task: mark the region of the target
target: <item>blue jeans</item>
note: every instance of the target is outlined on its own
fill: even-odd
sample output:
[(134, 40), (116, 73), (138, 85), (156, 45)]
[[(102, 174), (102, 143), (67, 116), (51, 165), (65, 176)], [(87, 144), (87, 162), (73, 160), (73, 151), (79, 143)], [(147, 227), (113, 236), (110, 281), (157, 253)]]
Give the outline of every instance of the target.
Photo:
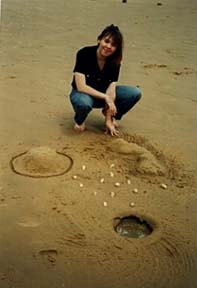
[[(85, 120), (90, 112), (93, 108), (103, 108), (106, 106), (106, 102), (104, 100), (96, 98), (84, 93), (78, 92), (77, 90), (73, 89), (72, 90), (70, 94), (70, 100), (72, 105), (75, 112), (75, 118), (74, 116), (75, 122), (79, 125), (81, 125)], [(140, 100), (141, 96), (141, 92), (139, 88), (131, 86), (119, 85), (116, 88), (116, 95), (115, 104), (117, 109), (117, 113), (114, 118), (117, 120), (120, 120), (124, 114), (125, 114)]]

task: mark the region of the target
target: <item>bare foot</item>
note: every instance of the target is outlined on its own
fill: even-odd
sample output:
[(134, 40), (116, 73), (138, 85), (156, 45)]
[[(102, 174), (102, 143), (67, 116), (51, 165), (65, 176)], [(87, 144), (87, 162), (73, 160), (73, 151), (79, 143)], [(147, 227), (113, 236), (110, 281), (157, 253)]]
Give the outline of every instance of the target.
[(84, 123), (83, 123), (80, 125), (79, 125), (76, 123), (75, 122), (74, 129), (77, 133), (78, 132), (84, 132), (84, 131), (86, 128)]

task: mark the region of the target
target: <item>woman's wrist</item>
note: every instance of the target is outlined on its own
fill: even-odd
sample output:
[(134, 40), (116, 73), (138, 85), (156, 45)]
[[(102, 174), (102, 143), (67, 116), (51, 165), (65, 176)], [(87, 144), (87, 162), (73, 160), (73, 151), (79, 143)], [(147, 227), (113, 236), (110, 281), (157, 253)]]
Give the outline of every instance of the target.
[(106, 103), (107, 101), (107, 94), (103, 93), (102, 94), (102, 98)]
[(104, 93), (103, 94), (103, 100), (107, 101), (107, 97), (108, 95)]

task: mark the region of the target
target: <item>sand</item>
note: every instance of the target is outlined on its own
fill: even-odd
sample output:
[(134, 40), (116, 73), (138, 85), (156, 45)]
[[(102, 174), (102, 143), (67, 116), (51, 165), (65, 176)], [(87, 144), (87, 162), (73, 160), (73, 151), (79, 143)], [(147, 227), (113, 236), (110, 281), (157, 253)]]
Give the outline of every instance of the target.
[[(196, 266), (197, 252), (196, 241), (197, 237), (196, 210), (197, 138), (196, 133), (197, 115), (196, 111), (197, 69), (197, 34), (196, 30), (197, 6), (195, 0), (167, 0), (163, 1), (143, 0), (127, 0), (126, 4), (118, 0), (40, 1), (6, 1), (1, 4), (1, 34), (0, 155), (0, 288), (58, 287), (92, 287), (117, 288), (121, 287), (150, 288), (197, 288)], [(102, 111), (93, 111), (88, 117), (86, 131), (80, 135), (73, 131), (73, 112), (69, 100), (70, 85), (76, 50), (80, 47), (94, 44), (101, 29), (112, 22), (119, 25), (125, 37), (125, 50), (119, 83), (137, 85), (143, 90), (142, 101), (120, 121), (120, 136), (114, 138), (104, 134)], [(131, 215), (147, 221), (154, 231), (142, 239), (123, 237), (114, 230), (119, 220)], [(19, 169), (21, 173), (16, 173), (14, 168)]]
[(71, 169), (73, 164), (73, 160), (69, 156), (59, 152), (49, 147), (44, 146), (42, 147), (35, 147), (29, 150), (19, 154), (12, 158), (10, 162), (11, 168), (14, 172), (20, 175), (38, 178), (46, 177), (50, 177), (62, 175), (66, 173)]

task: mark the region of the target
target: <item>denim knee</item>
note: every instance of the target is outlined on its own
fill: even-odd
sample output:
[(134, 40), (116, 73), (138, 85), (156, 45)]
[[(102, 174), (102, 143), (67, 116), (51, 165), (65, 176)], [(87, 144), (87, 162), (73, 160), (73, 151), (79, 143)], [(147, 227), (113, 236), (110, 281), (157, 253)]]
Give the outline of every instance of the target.
[(130, 86), (132, 87), (127, 87), (128, 90), (127, 91), (128, 94), (132, 100), (132, 101), (137, 102), (141, 99), (142, 95), (142, 94), (141, 90), (137, 87), (134, 87)]
[(89, 103), (85, 101), (84, 101), (81, 99), (75, 106), (76, 110), (81, 112), (85, 112), (89, 113), (92, 109), (92, 105)]
[(136, 97), (135, 95), (136, 99), (136, 103), (137, 102), (142, 98), (142, 94), (141, 90), (137, 87), (136, 88)]
[(70, 98), (71, 102), (76, 113), (78, 111), (90, 112), (92, 110), (93, 102), (92, 98), (88, 95), (83, 93), (78, 92), (78, 91), (74, 89), (71, 91)]
[(140, 100), (142, 95), (141, 90), (137, 87), (133, 86), (121, 85), (122, 86), (117, 86), (116, 95), (116, 101), (117, 113), (115, 117), (115, 119), (120, 120), (124, 114), (125, 114)]

